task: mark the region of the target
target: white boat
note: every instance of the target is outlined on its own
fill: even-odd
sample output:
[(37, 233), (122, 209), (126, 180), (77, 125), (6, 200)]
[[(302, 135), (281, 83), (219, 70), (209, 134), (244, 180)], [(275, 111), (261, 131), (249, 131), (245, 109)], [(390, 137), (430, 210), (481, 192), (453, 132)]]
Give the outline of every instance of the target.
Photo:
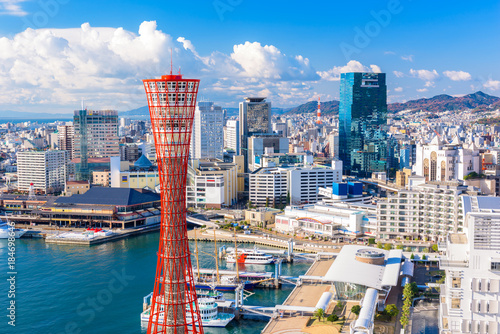
[(23, 229), (14, 228), (7, 223), (5, 222), (0, 222), (0, 239), (5, 239), (9, 238), (9, 236), (10, 232), (14, 232), (14, 235), (16, 239), (18, 239), (28, 231)]
[[(217, 309), (217, 304), (215, 298), (198, 298), (198, 304), (203, 327), (225, 327), (235, 317), (233, 314), (223, 313), (219, 313)], [(149, 321), (150, 317), (151, 306), (145, 310), (145, 311), (141, 313), (141, 323), (146, 325)], [(162, 325), (164, 317), (163, 307), (162, 305), (161, 311), (158, 316), (158, 323)], [(186, 312), (186, 322), (190, 323), (192, 320), (190, 312)]]
[[(248, 250), (249, 249), (242, 249), (236, 250), (232, 249), (227, 255), (226, 260), (229, 263), (233, 263), (238, 262), (236, 263), (253, 264), (260, 264), (264, 265), (273, 263), (274, 259), (272, 255), (269, 255), (261, 251), (256, 248)], [(235, 255), (237, 251), (237, 256)]]

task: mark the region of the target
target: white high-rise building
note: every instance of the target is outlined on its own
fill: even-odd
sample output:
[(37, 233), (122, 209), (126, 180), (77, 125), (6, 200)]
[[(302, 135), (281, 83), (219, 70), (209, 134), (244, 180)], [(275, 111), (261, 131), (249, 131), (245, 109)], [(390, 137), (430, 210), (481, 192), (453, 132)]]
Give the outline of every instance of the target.
[(500, 197), (478, 197), (462, 196), (462, 200), (465, 216), (464, 233), (450, 233), (446, 240), (446, 256), (440, 260), (440, 268), (446, 271), (444, 284), (440, 286), (440, 311), (439, 321), (440, 333), (474, 333), (495, 334), (500, 333)]
[(40, 190), (46, 194), (63, 191), (65, 189), (67, 152), (62, 150), (49, 150), (45, 151), (26, 151), (17, 153), (18, 191), (28, 191), (32, 182), (35, 190)]
[(284, 168), (260, 168), (249, 175), (249, 198), (253, 205), (260, 206), (265, 206), (267, 202), (269, 206), (274, 206), (280, 204), (286, 204), (286, 200), (288, 188), (288, 171)]
[(319, 187), (331, 187), (333, 182), (342, 182), (342, 164), (337, 164), (332, 166), (332, 168), (328, 167), (297, 167), (289, 169), (289, 188), (291, 201), (290, 205), (311, 204), (318, 202), (319, 198)]
[(236, 155), (240, 155), (241, 154), (240, 150), (240, 146), (239, 121), (237, 120), (228, 120), (226, 124), (226, 140), (225, 147), (231, 149), (235, 151)]
[(449, 233), (463, 232), (463, 210), (460, 195), (466, 191), (468, 187), (456, 182), (433, 182), (410, 186), (408, 190), (401, 190), (377, 202), (377, 235), (379, 239), (392, 240), (410, 238), (414, 240), (443, 241)]
[(223, 136), (224, 116), (222, 108), (220, 106), (216, 106), (213, 102), (198, 102), (196, 107), (193, 125), (193, 130), (190, 151), (191, 159), (205, 159), (210, 158), (223, 159)]

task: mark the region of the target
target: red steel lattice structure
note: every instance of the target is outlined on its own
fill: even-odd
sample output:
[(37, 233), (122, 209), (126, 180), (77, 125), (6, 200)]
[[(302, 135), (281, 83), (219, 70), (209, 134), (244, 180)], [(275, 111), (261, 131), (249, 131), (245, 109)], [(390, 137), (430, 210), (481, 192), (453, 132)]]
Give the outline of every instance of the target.
[(198, 79), (183, 79), (181, 75), (172, 75), (171, 71), (169, 75), (163, 76), (159, 79), (148, 79), (143, 81), (147, 97), (155, 143), (160, 180), (161, 198), (161, 219), (160, 238), (156, 274), (147, 333), (183, 334), (188, 333), (203, 333), (200, 314), (197, 302), (187, 234), (186, 217), (186, 183), (190, 141), (199, 83)]

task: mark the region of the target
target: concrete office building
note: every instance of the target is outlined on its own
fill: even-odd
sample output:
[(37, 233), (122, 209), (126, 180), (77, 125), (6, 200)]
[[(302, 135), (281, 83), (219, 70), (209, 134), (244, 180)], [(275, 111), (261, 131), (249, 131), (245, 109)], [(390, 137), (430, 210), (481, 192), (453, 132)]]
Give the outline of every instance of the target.
[(100, 110), (96, 111), (88, 110), (78, 110), (74, 112), (74, 119), (73, 117), (75, 139), (73, 149), (74, 151), (73, 158), (81, 158), (79, 168), (77, 171), (77, 180), (88, 180), (90, 176), (90, 172), (88, 164), (88, 159), (93, 158), (107, 158), (119, 155), (118, 128), (118, 112), (111, 110)]
[(324, 187), (331, 186), (333, 182), (342, 182), (342, 164), (338, 164), (331, 167), (320, 166), (298, 167), (289, 168), (289, 188), (291, 200), (290, 204), (295, 205), (316, 203), (319, 199), (319, 188)]
[(73, 159), (74, 134), (74, 129), (73, 125), (62, 125), (64, 126), (59, 126), (57, 127), (58, 137), (58, 149), (63, 150), (67, 151), (67, 157), (69, 160)]
[(248, 151), (247, 149), (248, 157), (248, 168), (250, 172), (256, 169), (254, 166), (260, 163), (262, 156), (270, 154), (285, 154), (289, 152), (289, 143), (288, 138), (277, 136), (279, 135), (261, 135), (257, 136), (253, 136), (248, 138)]
[(239, 121), (237, 120), (228, 120), (225, 127), (226, 131), (226, 141), (224, 147), (233, 150), (236, 154), (237, 155), (241, 155), (240, 144), (240, 134)]
[(192, 160), (188, 168), (187, 191), (187, 207), (214, 208), (219, 208), (232, 205), (236, 203), (238, 194), (238, 165), (235, 163), (226, 163), (220, 160), (214, 159), (205, 159), (201, 160)]
[(45, 151), (26, 151), (17, 153), (18, 191), (28, 191), (32, 182), (33, 188), (47, 194), (64, 191), (66, 179), (66, 166), (67, 160), (66, 155), (66, 151), (58, 150), (49, 150)]
[(441, 250), (446, 252), (446, 256), (440, 260), (440, 268), (445, 270), (445, 281), (440, 288), (440, 304), (439, 321), (440, 333), (473, 333), (496, 334), (500, 332), (500, 198), (490, 197), (479, 197), (461, 196), (465, 217), (465, 224), (463, 232), (457, 233), (450, 233), (446, 238), (446, 245)]
[(222, 108), (220, 106), (216, 106), (213, 102), (197, 102), (193, 124), (193, 130), (190, 149), (190, 155), (191, 159), (206, 159), (208, 158), (223, 159), (223, 137), (224, 115)]
[(271, 206), (282, 204), (286, 204), (286, 200), (288, 191), (288, 170), (284, 168), (260, 168), (249, 175), (249, 199), (254, 206), (259, 206), (261, 207), (266, 205)]

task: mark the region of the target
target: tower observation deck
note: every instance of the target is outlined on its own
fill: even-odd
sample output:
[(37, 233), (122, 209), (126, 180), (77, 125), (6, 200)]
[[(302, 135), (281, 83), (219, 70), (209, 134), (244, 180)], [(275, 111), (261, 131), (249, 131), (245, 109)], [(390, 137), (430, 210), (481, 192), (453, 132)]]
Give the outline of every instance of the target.
[(193, 277), (187, 233), (186, 218), (186, 189), (187, 167), (189, 156), (190, 142), (199, 83), (199, 79), (183, 79), (181, 75), (173, 75), (171, 71), (170, 75), (165, 75), (158, 79), (148, 79), (143, 81), (147, 97), (155, 143), (160, 181), (161, 199), (161, 222), (159, 247), (156, 274), (147, 333), (167, 333), (171, 334), (198, 333), (203, 333)]

